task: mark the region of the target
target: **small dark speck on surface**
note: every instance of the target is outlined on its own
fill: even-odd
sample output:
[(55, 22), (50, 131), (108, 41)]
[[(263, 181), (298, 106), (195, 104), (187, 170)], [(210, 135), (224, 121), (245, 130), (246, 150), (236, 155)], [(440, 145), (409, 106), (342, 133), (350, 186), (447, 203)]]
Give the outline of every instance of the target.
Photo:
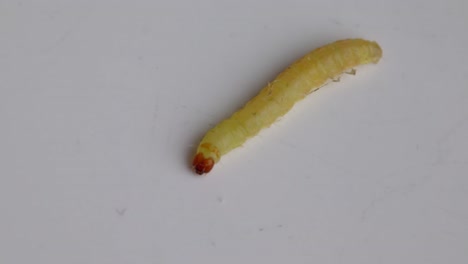
[(258, 231), (260, 232), (264, 231), (264, 228), (259, 228)]

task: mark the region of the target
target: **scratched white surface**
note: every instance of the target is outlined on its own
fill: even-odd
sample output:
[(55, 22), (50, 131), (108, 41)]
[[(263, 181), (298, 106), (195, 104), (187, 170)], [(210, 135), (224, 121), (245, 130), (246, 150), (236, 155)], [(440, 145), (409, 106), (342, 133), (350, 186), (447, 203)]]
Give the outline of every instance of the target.
[[(0, 263), (84, 263), (97, 264), (146, 263), (439, 263), (468, 264), (468, 32), (468, 2), (464, 0), (315, 1), (17, 1), (0, 1)], [(241, 106), (287, 65), (310, 50), (328, 42), (347, 37), (362, 37), (378, 41), (385, 52), (380, 64), (358, 68), (357, 76), (344, 76), (341, 82), (331, 84), (310, 96), (279, 122), (242, 147), (225, 156), (207, 177), (197, 177), (189, 170), (189, 161), (200, 138), (209, 128)]]

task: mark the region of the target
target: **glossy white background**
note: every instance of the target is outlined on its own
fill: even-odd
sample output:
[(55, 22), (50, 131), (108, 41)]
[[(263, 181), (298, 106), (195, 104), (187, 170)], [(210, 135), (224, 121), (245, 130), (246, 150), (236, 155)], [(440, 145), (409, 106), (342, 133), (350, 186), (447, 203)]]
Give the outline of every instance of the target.
[[(443, 263), (460, 264), (468, 262), (468, 52), (468, 3), (464, 0), (437, 1), (415, 0), (373, 1), (369, 0), (339, 1), (17, 1), (0, 1), (0, 263), (88, 263), (92, 264), (149, 263)], [(328, 85), (299, 104), (285, 117), (242, 147), (225, 156), (207, 177), (198, 177), (190, 170), (189, 163), (198, 142), (208, 129), (240, 107), (289, 64), (312, 49), (336, 39), (360, 37), (378, 41), (384, 50), (384, 57), (378, 65), (359, 67), (356, 76), (344, 76), (341, 82)]]

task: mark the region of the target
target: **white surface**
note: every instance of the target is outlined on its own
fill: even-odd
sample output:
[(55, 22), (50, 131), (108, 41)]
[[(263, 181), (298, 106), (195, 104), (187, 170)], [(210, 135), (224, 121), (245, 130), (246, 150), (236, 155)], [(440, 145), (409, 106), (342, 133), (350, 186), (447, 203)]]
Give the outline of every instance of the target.
[[(465, 0), (437, 1), (416, 0), (370, 1), (70, 1), (0, 1), (0, 162), (0, 263), (153, 263), (468, 263), (468, 65), (468, 4)], [(309, 97), (270, 129), (223, 158), (210, 174), (201, 178), (190, 171), (189, 164), (195, 148), (204, 132), (241, 106), (287, 65), (310, 50), (335, 39), (361, 37), (379, 41), (384, 51), (384, 57), (379, 64), (359, 68), (357, 76), (346, 76)]]

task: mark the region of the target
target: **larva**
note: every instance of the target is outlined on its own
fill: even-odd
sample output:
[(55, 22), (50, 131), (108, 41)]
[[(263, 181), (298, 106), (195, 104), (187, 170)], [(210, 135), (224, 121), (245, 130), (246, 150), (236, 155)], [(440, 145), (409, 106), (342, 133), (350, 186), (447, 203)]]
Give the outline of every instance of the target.
[(233, 114), (230, 118), (226, 119), (207, 132), (198, 147), (192, 165), (197, 174), (208, 173), (224, 154), (241, 145), (248, 139), (254, 136), (262, 129), (269, 126), (276, 120), (288, 112), (295, 103), (322, 86), (330, 79), (334, 80), (342, 73), (359, 65), (378, 62), (383, 54), (379, 45), (375, 42), (362, 39), (346, 39), (334, 42), (314, 50), (295, 62), (276, 77), (276, 79), (267, 85), (241, 109)]

